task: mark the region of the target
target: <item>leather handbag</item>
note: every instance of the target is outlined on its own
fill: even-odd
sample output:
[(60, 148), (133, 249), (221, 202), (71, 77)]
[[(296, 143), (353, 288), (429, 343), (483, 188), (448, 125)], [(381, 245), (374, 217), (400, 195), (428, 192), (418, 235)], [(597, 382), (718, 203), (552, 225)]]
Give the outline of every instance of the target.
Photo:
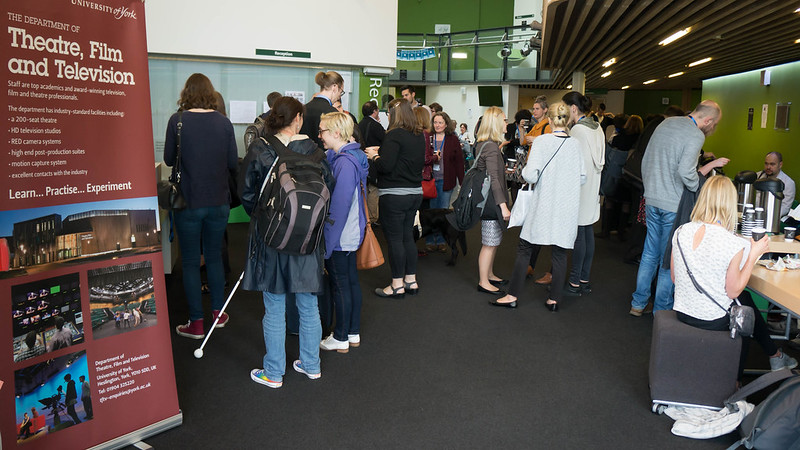
[(423, 199), (433, 199), (437, 197), (437, 191), (435, 181), (432, 177), (430, 180), (423, 179), (422, 183), (423, 195)]
[(173, 167), (172, 172), (168, 180), (160, 180), (157, 184), (157, 193), (158, 203), (161, 208), (167, 210), (182, 210), (188, 206), (180, 188), (181, 176), (181, 140), (182, 118), (182, 112), (179, 112), (177, 127), (177, 149), (176, 162)]
[[(364, 238), (356, 253), (356, 264), (358, 270), (370, 269), (381, 266), (385, 261), (382, 251), (371, 227), (365, 196), (364, 199), (364, 208), (367, 220), (365, 231)], [(363, 183), (361, 188), (364, 193)]]

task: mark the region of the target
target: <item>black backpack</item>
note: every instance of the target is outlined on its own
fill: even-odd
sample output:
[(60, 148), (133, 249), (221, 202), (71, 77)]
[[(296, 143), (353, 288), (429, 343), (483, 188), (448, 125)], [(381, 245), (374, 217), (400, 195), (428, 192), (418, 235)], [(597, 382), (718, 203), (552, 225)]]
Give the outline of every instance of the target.
[(266, 245), (282, 253), (298, 255), (306, 255), (311, 253), (317, 248), (323, 234), (324, 223), (327, 219), (330, 199), (330, 192), (324, 180), (324, 167), (322, 162), (326, 157), (325, 152), (318, 148), (312, 155), (305, 155), (288, 150), (275, 136), (260, 137), (270, 144), (278, 154), (263, 183), (257, 206), (259, 233), (263, 238)]
[(453, 204), (453, 212), (446, 216), (451, 225), (460, 231), (466, 231), (473, 227), (480, 219), (484, 208), (490, 195), (491, 178), (489, 174), (484, 170), (476, 168), (481, 153), (486, 143), (485, 141), (479, 151), (472, 166), (465, 174), (457, 197)]
[(248, 149), (251, 143), (260, 137), (264, 135), (264, 130), (266, 125), (264, 120), (261, 116), (257, 116), (253, 124), (247, 126), (243, 138), (244, 144), (244, 148)]
[(743, 444), (746, 448), (800, 450), (800, 376), (795, 375), (787, 368), (775, 372), (771, 372), (761, 376), (732, 395), (725, 403), (728, 408), (733, 408), (736, 402), (779, 381), (786, 380), (762, 402), (755, 407), (753, 411), (744, 418), (739, 427), (741, 439), (731, 446), (729, 450), (736, 448)]

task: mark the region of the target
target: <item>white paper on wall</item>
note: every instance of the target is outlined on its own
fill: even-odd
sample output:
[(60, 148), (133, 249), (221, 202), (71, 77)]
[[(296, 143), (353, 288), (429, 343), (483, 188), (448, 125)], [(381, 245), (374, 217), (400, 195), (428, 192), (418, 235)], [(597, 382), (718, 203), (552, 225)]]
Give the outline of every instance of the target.
[(251, 124), (257, 115), (257, 101), (232, 101), (230, 103), (229, 117), (232, 123), (237, 124)]

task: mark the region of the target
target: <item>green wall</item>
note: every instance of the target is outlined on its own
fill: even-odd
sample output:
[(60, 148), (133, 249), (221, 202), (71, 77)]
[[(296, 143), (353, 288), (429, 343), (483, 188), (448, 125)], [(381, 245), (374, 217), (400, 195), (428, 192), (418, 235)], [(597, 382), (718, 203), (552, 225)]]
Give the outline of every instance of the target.
[[(714, 100), (720, 105), (723, 114), (715, 133), (706, 140), (705, 151), (712, 151), (715, 155), (728, 157), (732, 160), (724, 169), (727, 175), (732, 176), (742, 170), (763, 170), (764, 155), (770, 151), (780, 151), (784, 158), (784, 170), (793, 180), (800, 181), (800, 84), (800, 61), (771, 68), (771, 86), (760, 86), (760, 70), (706, 80), (703, 83), (703, 98)], [(774, 131), (776, 103), (792, 102), (789, 115), (790, 131)], [(761, 128), (761, 104), (768, 104), (767, 127)], [(754, 108), (753, 129), (747, 131), (748, 108)]]
[[(640, 116), (644, 119), (651, 114), (662, 114), (668, 105), (673, 105), (682, 106), (683, 100), (683, 92), (680, 90), (627, 90), (625, 94), (624, 109), (625, 113), (631, 115), (636, 114)], [(686, 108), (687, 112), (695, 106), (701, 101), (701, 91), (694, 88), (691, 92), (690, 105)], [(666, 105), (662, 103), (662, 98), (669, 98), (669, 103)]]
[(469, 31), (471, 30), (509, 26), (513, 25), (514, 0), (398, 0), (398, 33), (426, 33), (433, 34), (435, 24), (451, 24), (451, 32)]

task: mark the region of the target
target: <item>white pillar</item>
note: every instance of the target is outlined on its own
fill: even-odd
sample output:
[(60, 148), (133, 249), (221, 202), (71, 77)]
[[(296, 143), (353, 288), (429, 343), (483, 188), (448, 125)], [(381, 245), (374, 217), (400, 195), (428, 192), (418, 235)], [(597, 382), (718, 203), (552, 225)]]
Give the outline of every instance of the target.
[(585, 90), (585, 73), (581, 71), (575, 71), (572, 75), (572, 90), (584, 94)]

